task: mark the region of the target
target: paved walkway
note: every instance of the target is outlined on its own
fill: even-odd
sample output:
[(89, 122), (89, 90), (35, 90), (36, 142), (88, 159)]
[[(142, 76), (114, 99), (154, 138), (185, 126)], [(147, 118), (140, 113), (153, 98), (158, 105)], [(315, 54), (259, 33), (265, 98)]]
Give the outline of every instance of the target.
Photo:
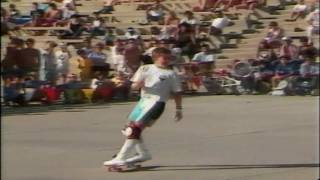
[(65, 109), (61, 106), (6, 109), (2, 116), (2, 179), (7, 180), (149, 180), (292, 180), (316, 180), (318, 176), (318, 147), (319, 143), (318, 98), (312, 97), (238, 96), (204, 96), (184, 98), (184, 120), (179, 123), (173, 122), (173, 101), (170, 102), (164, 115), (154, 126), (144, 132), (146, 143), (153, 155), (153, 160), (146, 162), (142, 171), (127, 173), (111, 173), (102, 167), (102, 163), (116, 153), (124, 141), (124, 137), (119, 133), (126, 121), (126, 116), (135, 103), (125, 103), (94, 105), (69, 106)]

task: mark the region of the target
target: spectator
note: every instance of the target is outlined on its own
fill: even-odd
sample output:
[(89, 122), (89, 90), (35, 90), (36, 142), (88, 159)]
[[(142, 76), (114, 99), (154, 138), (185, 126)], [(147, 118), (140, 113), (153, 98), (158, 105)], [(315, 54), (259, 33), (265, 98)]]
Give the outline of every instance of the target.
[(290, 16), (290, 19), (285, 20), (287, 21), (295, 21), (300, 18), (304, 18), (306, 15), (308, 8), (308, 6), (306, 5), (304, 0), (298, 0), (298, 4), (297, 4), (293, 7), (292, 12)]
[(46, 23), (47, 24), (52, 26), (53, 24), (54, 23), (61, 19), (62, 15), (62, 12), (58, 9), (56, 4), (55, 3), (51, 3), (50, 2), (48, 11), (44, 14), (44, 18)]
[(193, 12), (189, 11), (185, 11), (184, 16), (185, 17), (180, 20), (180, 24), (186, 24), (190, 25), (193, 30), (197, 33), (199, 24), (199, 21), (196, 17), (195, 19)]
[(258, 53), (263, 49), (272, 49), (277, 48), (281, 46), (281, 39), (284, 35), (284, 30), (278, 26), (278, 23), (274, 21), (271, 21), (267, 30), (267, 34), (265, 38), (261, 41), (259, 46), (258, 49)]
[(9, 7), (9, 14), (10, 18), (19, 18), (21, 15), (19, 10), (17, 9), (15, 4), (10, 4)]
[(207, 11), (214, 7), (214, 5), (216, 1), (217, 0), (198, 0), (198, 1), (197, 5), (193, 7), (193, 11), (197, 12), (198, 11)]
[(273, 76), (271, 80), (272, 80), (272, 87), (275, 88), (277, 87), (279, 82), (289, 77), (293, 74), (292, 67), (289, 63), (289, 58), (284, 56), (282, 57), (280, 57), (280, 64), (278, 64), (275, 70), (275, 76)]
[(113, 10), (114, 12), (114, 5), (119, 1), (115, 0), (104, 0), (103, 3), (103, 9), (102, 9), (98, 11), (97, 12), (101, 14), (111, 14), (112, 12)]
[(124, 37), (128, 40), (129, 39), (139, 39), (142, 37), (140, 35), (134, 28), (130, 27), (127, 29), (127, 31), (124, 36), (126, 36)]
[(88, 58), (91, 60), (92, 66), (91, 65), (92, 69), (91, 68), (92, 73), (94, 73), (98, 71), (102, 73), (104, 75), (108, 75), (109, 70), (110, 66), (107, 62), (107, 56), (106, 54), (102, 52), (104, 48), (104, 44), (102, 43), (97, 43), (95, 46), (94, 50), (88, 54)]
[(223, 29), (228, 26), (231, 22), (231, 20), (226, 17), (223, 12), (218, 12), (217, 14), (217, 18), (215, 18), (212, 22), (209, 33), (217, 38), (221, 43), (224, 42), (224, 41), (221, 36), (223, 32)]
[(314, 47), (312, 43), (308, 43), (308, 38), (304, 38), (300, 39), (300, 41), (301, 45), (298, 48), (300, 59), (305, 59), (303, 58), (308, 57), (315, 58), (317, 55), (318, 57), (318, 52), (317, 48)]
[(62, 11), (62, 20), (69, 20), (72, 16), (76, 14), (76, 10), (75, 12), (73, 5), (72, 7), (72, 4), (68, 3), (69, 4), (66, 4), (64, 9)]
[(124, 53), (125, 66), (128, 68), (128, 73), (129, 71), (130, 75), (133, 75), (140, 66), (141, 64), (141, 58), (142, 52), (138, 45), (137, 46), (137, 41), (133, 39), (129, 39), (128, 42), (129, 43), (125, 46)]
[(56, 43), (52, 41), (48, 41), (46, 44), (46, 46), (44, 49), (40, 49), (41, 55), (42, 55), (40, 63), (40, 73), (39, 71), (40, 80), (43, 80), (51, 82), (49, 83), (55, 84), (55, 80), (57, 79), (57, 71), (56, 73), (57, 67), (57, 62), (56, 57), (54, 52), (57, 45)]
[(309, 39), (309, 43), (312, 43), (313, 41), (313, 37), (315, 34), (319, 34), (319, 19), (320, 21), (319, 17), (320, 11), (319, 13), (319, 8), (318, 8), (312, 12), (308, 15), (306, 19), (309, 25), (307, 28), (307, 36)]
[(22, 82), (20, 81), (18, 77), (14, 76), (10, 77), (5, 78), (4, 86), (3, 91), (4, 89), (4, 103), (7, 105), (16, 105), (16, 104), (20, 105), (24, 105), (25, 103), (24, 97), (23, 86)]
[(289, 37), (283, 37), (282, 39), (283, 43), (281, 47), (280, 48), (280, 56), (285, 56), (292, 60), (297, 60), (298, 58), (298, 47), (296, 45), (292, 44), (292, 39)]
[(177, 47), (181, 48), (182, 52), (182, 55), (188, 55), (191, 59), (193, 55), (195, 50), (194, 48), (196, 44), (195, 34), (193, 30), (192, 32), (191, 26), (188, 24), (187, 24), (184, 23), (179, 25), (179, 29), (176, 38)]
[(147, 19), (149, 23), (152, 22), (158, 22), (158, 24), (164, 24), (164, 17), (165, 13), (164, 11), (166, 8), (162, 5), (160, 0), (157, 0), (152, 6), (147, 9), (146, 14)]
[(178, 25), (180, 21), (179, 17), (177, 15), (174, 11), (169, 11), (168, 15), (165, 19), (165, 25)]
[(112, 78), (111, 81), (114, 85), (114, 93), (115, 91), (114, 97), (123, 100), (127, 100), (129, 98), (130, 86), (130, 82), (123, 72), (120, 71), (116, 73), (115, 77)]
[(194, 55), (195, 56), (191, 59), (196, 62), (201, 63), (209, 62), (214, 64), (216, 59), (215, 55), (210, 51), (210, 49), (209, 45), (205, 44), (201, 46), (201, 52), (198, 53)]
[(115, 35), (113, 30), (112, 29), (108, 29), (106, 35), (105, 33), (104, 41), (105, 39), (105, 44), (108, 46), (112, 46), (116, 38), (116, 35)]
[(32, 18), (33, 19), (40, 17), (42, 17), (44, 14), (44, 10), (40, 9), (39, 7), (39, 3), (35, 2), (33, 2), (32, 5), (32, 10), (30, 11), (30, 15)]
[(26, 74), (33, 73), (34, 73), (38, 74), (40, 65), (40, 52), (38, 49), (34, 48), (35, 42), (35, 40), (31, 38), (28, 38), (25, 42), (27, 47), (21, 50), (21, 55), (23, 58), (23, 62), (21, 62), (21, 69), (23, 69)]
[(69, 67), (70, 63), (69, 60), (71, 57), (71, 55), (67, 48), (66, 44), (62, 43), (60, 43), (56, 51), (55, 52), (56, 60), (57, 64), (56, 71), (57, 74), (66, 75), (70, 74), (69, 73)]
[(62, 35), (61, 37), (64, 38), (79, 38), (84, 30), (84, 28), (80, 18), (79, 15), (75, 14), (70, 17), (70, 18), (67, 22), (67, 26), (69, 27), (69, 31), (65, 31)]
[(75, 0), (63, 0), (62, 5), (62, 9), (66, 8), (70, 8), (70, 10), (74, 10), (76, 6), (75, 5)]
[(10, 43), (9, 44), (6, 49), (6, 54), (1, 64), (3, 71), (4, 79), (6, 76), (17, 75), (23, 75), (20, 68), (18, 67), (22, 67), (19, 65), (23, 62), (23, 58), (21, 54), (21, 50), (22, 50), (24, 45), (24, 41), (22, 39), (16, 38), (12, 38)]
[(77, 51), (77, 56), (78, 54), (76, 61), (77, 59), (79, 69), (81, 70), (80, 75), (81, 80), (84, 81), (88, 81), (92, 76), (91, 71), (92, 67), (91, 67), (92, 65), (90, 60), (88, 59), (86, 54), (85, 51), (80, 49), (80, 50)]
[(90, 32), (91, 36), (92, 37), (97, 36), (101, 36), (105, 35), (106, 31), (105, 24), (104, 24), (105, 22), (103, 18), (101, 18), (99, 13), (94, 13), (95, 16), (91, 26), (89, 27), (88, 32)]
[(198, 53), (193, 56), (192, 61), (197, 62), (199, 66), (201, 72), (207, 75), (210, 74), (215, 66), (216, 57), (215, 56), (210, 49), (210, 46), (207, 44), (205, 44), (201, 46), (201, 52)]

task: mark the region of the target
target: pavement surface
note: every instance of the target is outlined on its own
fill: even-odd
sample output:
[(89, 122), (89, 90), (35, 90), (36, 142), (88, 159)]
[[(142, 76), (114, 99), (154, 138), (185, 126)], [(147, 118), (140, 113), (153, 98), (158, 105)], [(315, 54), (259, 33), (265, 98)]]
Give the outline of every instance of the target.
[(61, 105), (19, 108), (2, 108), (2, 161), (1, 176), (3, 180), (145, 180), (289, 180), (315, 180), (319, 178), (319, 109), (318, 97), (285, 97), (263, 96), (202, 96), (184, 98), (184, 119), (178, 123), (173, 122), (174, 110), (174, 105), (172, 101), (168, 102), (167, 110), (154, 126), (145, 130), (143, 135), (147, 145), (153, 156), (152, 160), (144, 163), (142, 170), (124, 173), (108, 172), (102, 165), (103, 161), (108, 160), (117, 152), (124, 142), (124, 138), (120, 132), (126, 122), (126, 116), (134, 106), (135, 102), (92, 105), (78, 105), (65, 107)]

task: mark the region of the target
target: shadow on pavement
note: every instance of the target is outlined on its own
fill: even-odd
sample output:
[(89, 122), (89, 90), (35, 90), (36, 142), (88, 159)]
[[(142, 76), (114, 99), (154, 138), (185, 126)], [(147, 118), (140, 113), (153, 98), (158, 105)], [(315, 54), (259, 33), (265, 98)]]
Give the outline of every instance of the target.
[(118, 101), (116, 102), (99, 103), (71, 104), (62, 104), (48, 105), (34, 104), (23, 107), (10, 107), (2, 106), (1, 109), (1, 116), (6, 117), (6, 116), (25, 115), (45, 115), (46, 113), (55, 111), (56, 112), (84, 112), (85, 110), (92, 109), (102, 109), (109, 108), (113, 105), (127, 105), (134, 101)]
[(308, 168), (319, 167), (319, 164), (314, 164), (310, 163), (312, 164), (266, 164), (246, 165), (178, 165), (160, 166), (162, 165), (156, 166), (143, 166), (138, 169), (129, 171), (125, 171), (125, 172), (144, 171), (177, 171), (204, 170), (217, 170), (238, 169), (252, 169), (279, 168)]

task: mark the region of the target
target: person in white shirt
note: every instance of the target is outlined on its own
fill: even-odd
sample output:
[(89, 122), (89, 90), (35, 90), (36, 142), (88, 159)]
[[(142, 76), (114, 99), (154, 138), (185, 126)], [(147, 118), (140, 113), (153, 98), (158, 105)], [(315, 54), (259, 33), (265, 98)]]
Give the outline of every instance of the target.
[(125, 36), (125, 37), (127, 40), (132, 39), (139, 39), (140, 37), (140, 35), (134, 28), (130, 27), (127, 29), (127, 31), (124, 36)]
[(290, 17), (291, 19), (289, 20), (295, 21), (299, 18), (305, 16), (307, 12), (308, 8), (308, 6), (306, 5), (304, 0), (299, 0), (297, 5), (294, 6), (292, 10), (292, 12)]
[(306, 19), (309, 25), (307, 29), (307, 35), (309, 39), (309, 43), (312, 43), (312, 39), (314, 34), (319, 34), (319, 14), (320, 16), (319, 8), (318, 8), (312, 12), (308, 15)]
[(210, 34), (216, 37), (220, 42), (224, 42), (223, 38), (221, 36), (223, 32), (223, 29), (228, 26), (231, 22), (231, 20), (225, 16), (222, 12), (218, 12), (217, 15), (218, 17), (213, 20), (210, 28), (209, 33)]
[(198, 53), (193, 56), (192, 61), (198, 63), (200, 70), (200, 72), (207, 73), (211, 72), (212, 70), (215, 66), (216, 57), (210, 50), (210, 46), (207, 44), (203, 44), (201, 47), (201, 52)]
[(210, 52), (210, 49), (209, 45), (205, 44), (201, 46), (201, 52), (198, 53), (194, 55), (193, 59), (191, 60), (193, 61), (201, 63), (204, 62), (212, 62), (214, 63), (216, 59), (216, 58), (214, 54)]
[[(117, 166), (129, 164), (133, 164), (137, 162), (142, 162), (151, 159), (151, 155), (145, 146), (141, 136), (141, 134), (144, 128), (152, 126), (157, 119), (161, 116), (165, 108), (166, 101), (173, 95), (176, 106), (176, 114), (175, 119), (179, 122), (182, 118), (182, 109), (181, 84), (177, 75), (169, 66), (171, 58), (171, 50), (164, 48), (158, 48), (153, 51), (153, 57), (155, 64), (141, 66), (132, 79), (131, 78), (132, 83), (131, 87), (133, 90), (137, 90), (141, 89), (141, 98), (138, 104), (149, 98), (153, 103), (151, 107), (144, 113), (135, 111), (137, 106), (129, 116), (130, 122), (122, 132), (127, 138), (124, 144), (116, 157), (109, 161), (102, 163), (106, 166)], [(126, 158), (135, 147), (138, 154), (130, 158)]]

